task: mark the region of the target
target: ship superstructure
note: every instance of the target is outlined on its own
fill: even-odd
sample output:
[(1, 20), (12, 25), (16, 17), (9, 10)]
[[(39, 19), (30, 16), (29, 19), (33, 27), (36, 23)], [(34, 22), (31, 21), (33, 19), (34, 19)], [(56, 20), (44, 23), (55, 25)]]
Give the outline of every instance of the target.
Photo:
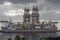
[[(40, 38), (47, 38), (47, 37), (56, 37), (56, 32), (55, 31), (57, 30), (57, 28), (55, 24), (58, 22), (53, 22), (50, 20), (48, 22), (41, 22), (39, 21), (40, 18), (39, 17), (40, 17), (39, 12), (38, 12), (38, 6), (34, 5), (32, 9), (32, 13), (30, 14), (29, 10), (30, 11), (29, 7), (26, 7), (24, 9), (23, 21), (22, 24), (19, 22), (17, 24), (15, 24), (12, 22), (11, 18), (8, 24), (6, 27), (2, 27), (2, 29), (3, 31), (8, 32), (10, 31), (10, 32), (20, 32), (20, 31), (22, 32), (23, 31), (22, 35), (23, 35), (26, 40), (32, 39), (31, 40), (40, 40)], [(41, 32), (41, 31), (47, 30), (47, 31), (54, 31), (54, 32), (48, 32), (48, 33)], [(26, 33), (26, 31), (28, 32)], [(25, 34), (24, 31), (25, 31)], [(42, 30), (40, 31), (40, 30)], [(40, 31), (40, 32), (39, 31)], [(37, 33), (36, 33), (37, 32)], [(39, 32), (39, 33), (38, 32)], [(20, 33), (21, 34), (21, 33)], [(31, 37), (31, 38), (30, 38)]]

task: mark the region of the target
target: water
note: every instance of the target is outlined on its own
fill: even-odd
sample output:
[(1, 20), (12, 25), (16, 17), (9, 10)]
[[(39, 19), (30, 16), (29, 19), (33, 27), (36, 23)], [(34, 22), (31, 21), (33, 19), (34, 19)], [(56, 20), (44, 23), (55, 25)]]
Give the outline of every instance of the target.
[(0, 33), (0, 40), (8, 40), (8, 38), (14, 38), (15, 36), (15, 34), (7, 33)]
[[(18, 34), (14, 33), (16, 34), (12, 33), (0, 33), (0, 40), (8, 40), (8, 38), (13, 38), (14, 40), (14, 37)], [(60, 32), (59, 33), (58, 31), (57, 36), (60, 36)], [(28, 37), (32, 40), (31, 37), (32, 36)], [(27, 35), (28, 35), (28, 34), (27, 33)]]

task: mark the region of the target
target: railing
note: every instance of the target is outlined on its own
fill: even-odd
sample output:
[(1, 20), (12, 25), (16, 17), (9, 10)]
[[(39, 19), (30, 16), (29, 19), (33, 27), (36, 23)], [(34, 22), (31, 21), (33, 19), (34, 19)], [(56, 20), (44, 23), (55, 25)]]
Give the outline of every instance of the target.
[(56, 32), (60, 32), (60, 30), (6, 30), (8, 31), (4, 30), (0, 30), (0, 33), (51, 33)]

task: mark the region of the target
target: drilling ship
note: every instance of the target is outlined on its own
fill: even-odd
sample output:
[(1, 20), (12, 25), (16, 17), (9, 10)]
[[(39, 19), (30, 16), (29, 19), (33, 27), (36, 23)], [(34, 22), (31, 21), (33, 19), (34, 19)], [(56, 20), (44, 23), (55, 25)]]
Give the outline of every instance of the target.
[(59, 22), (54, 22), (50, 20), (45, 22), (43, 21), (44, 22), (40, 22), (39, 18), (40, 19), (39, 9), (38, 11), (38, 6), (34, 5), (32, 9), (32, 13), (30, 13), (30, 11), (29, 7), (26, 7), (24, 8), (23, 21), (22, 23), (18, 22), (16, 24), (12, 22), (11, 18), (9, 22), (6, 23), (9, 24), (5, 26), (7, 27), (1, 27), (3, 33), (18, 33), (18, 34), (23, 36), (25, 39), (26, 40), (44, 40), (48, 39), (49, 40), (48, 38), (54, 38), (52, 37), (56, 38), (57, 36), (57, 31), (56, 33), (57, 29), (56, 24)]

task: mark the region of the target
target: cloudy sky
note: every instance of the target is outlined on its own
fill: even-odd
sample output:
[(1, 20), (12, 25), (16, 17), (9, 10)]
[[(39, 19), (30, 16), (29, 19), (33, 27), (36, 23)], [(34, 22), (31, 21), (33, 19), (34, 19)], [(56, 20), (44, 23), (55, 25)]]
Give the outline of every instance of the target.
[(32, 6), (35, 5), (37, 5), (39, 9), (40, 17), (40, 19), (44, 19), (47, 20), (45, 19), (49, 20), (47, 19), (56, 20), (60, 20), (60, 0), (0, 0), (0, 20), (9, 20), (7, 19), (12, 18), (14, 20), (18, 20), (22, 21), (23, 18), (22, 17), (24, 10), (25, 5), (26, 6), (31, 8), (29, 9), (32, 10)]
[[(0, 21), (3, 20), (9, 20), (11, 18), (14, 20), (22, 21), (23, 18), (22, 17), (24, 10), (24, 8), (25, 6), (30, 8), (30, 12), (32, 9), (33, 5), (37, 5), (39, 10), (40, 18), (42, 20), (49, 20), (47, 19), (56, 20), (60, 20), (60, 0), (0, 0)], [(60, 26), (60, 24), (57, 25)], [(60, 27), (59, 28), (60, 30)]]

